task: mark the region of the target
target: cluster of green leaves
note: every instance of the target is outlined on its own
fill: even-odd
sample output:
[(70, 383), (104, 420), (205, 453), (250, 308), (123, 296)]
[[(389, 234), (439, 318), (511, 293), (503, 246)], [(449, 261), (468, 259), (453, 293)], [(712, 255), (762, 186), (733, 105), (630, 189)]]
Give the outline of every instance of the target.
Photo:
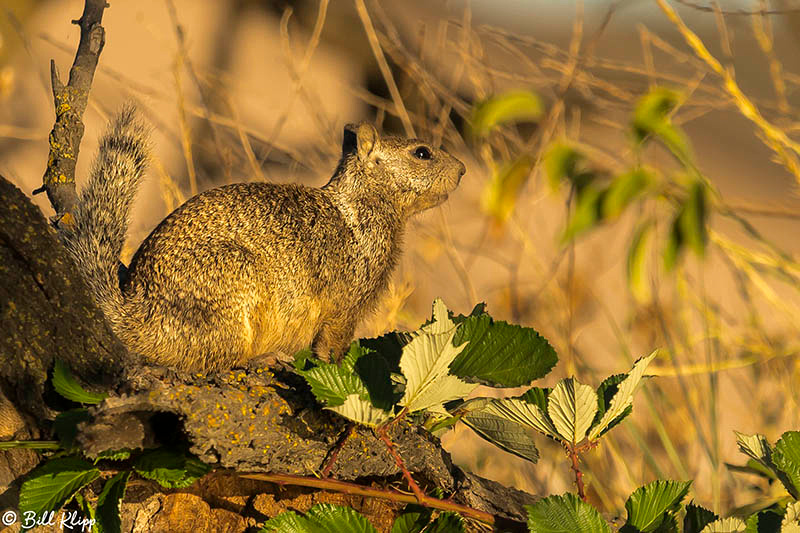
[[(636, 489), (625, 502), (626, 519), (622, 526), (615, 530), (593, 506), (571, 493), (546, 497), (526, 507), (528, 518), (527, 524), (529, 532), (568, 533), (610, 533), (614, 530), (624, 533), (757, 533), (797, 533), (800, 529), (800, 504), (792, 492), (797, 490), (796, 480), (787, 488), (793, 496), (781, 505), (775, 505), (744, 518), (733, 517), (723, 518), (693, 502), (684, 503), (692, 481), (658, 480)], [(371, 533), (375, 530), (364, 517), (351, 509), (327, 505), (316, 507), (303, 517), (293, 513), (285, 513), (267, 522), (262, 532), (310, 533), (324, 530), (331, 533), (348, 532)], [(421, 524), (418, 517), (422, 511), (414, 505), (415, 510), (401, 515), (395, 522), (392, 533), (420, 532), (457, 533), (464, 531), (463, 526), (452, 513), (442, 513), (436, 521), (431, 522), (429, 510)], [(796, 474), (799, 465), (800, 445), (796, 439), (799, 432), (791, 432), (792, 436), (787, 439), (787, 434), (779, 441), (783, 466), (776, 471), (784, 472), (789, 470)], [(739, 440), (743, 451), (752, 457), (770, 448), (761, 436), (755, 435)], [(762, 454), (758, 464), (769, 464)]]
[[(83, 458), (76, 448), (74, 440), (79, 423), (89, 420), (88, 408), (84, 406), (60, 413), (55, 419), (54, 429), (59, 439), (62, 449), (41, 466), (30, 472), (20, 488), (19, 509), (21, 517), (30, 512), (37, 517), (57, 511), (74, 500), (87, 520), (94, 520), (90, 527), (94, 533), (115, 533), (121, 530), (119, 508), (132, 472), (157, 482), (166, 488), (178, 488), (187, 487), (210, 471), (210, 467), (185, 452), (160, 448), (148, 450), (133, 456), (130, 450), (110, 450), (104, 453), (93, 463)], [(52, 379), (53, 387), (62, 397), (88, 406), (99, 403), (107, 396), (86, 391), (74, 378), (66, 365), (56, 359)], [(108, 461), (125, 461), (114, 475), (106, 480), (100, 493), (95, 502), (90, 502), (80, 493), (86, 486), (100, 478), (102, 474), (97, 462), (102, 459)]]
[(317, 399), (327, 408), (359, 424), (377, 427), (400, 416), (417, 415), (433, 430), (445, 430), (460, 420), (486, 440), (507, 451), (532, 462), (539, 460), (531, 434), (534, 429), (572, 449), (582, 444), (591, 444), (631, 413), (634, 392), (655, 353), (636, 361), (630, 373), (611, 376), (596, 390), (571, 378), (561, 380), (553, 389), (534, 387), (518, 397), (499, 399), (484, 397), (467, 399), (480, 383), (494, 387), (516, 387), (527, 384), (548, 372), (556, 361), (555, 353), (546, 340), (533, 330), (493, 320), (480, 304), (469, 316), (454, 316), (438, 298), (434, 303), (432, 319), (415, 332), (354, 343), (340, 363), (322, 363), (304, 352), (296, 363)]
[(308, 381), (315, 396), (324, 406), (359, 424), (376, 427), (402, 415), (419, 414), (433, 427), (450, 425), (467, 404), (466, 399), (479, 384), (495, 387), (514, 387), (527, 384), (549, 372), (557, 360), (554, 350), (535, 330), (493, 320), (480, 304), (467, 316), (454, 316), (438, 298), (434, 303), (432, 320), (413, 333), (392, 333), (379, 338), (355, 342), (340, 363), (325, 363), (311, 357), (309, 352), (302, 353), (296, 360), (297, 371)]
[[(671, 116), (682, 100), (682, 93), (658, 86), (642, 97), (634, 109), (629, 130), (635, 157), (628, 169), (612, 175), (595, 167), (578, 144), (564, 141), (555, 142), (545, 152), (542, 165), (554, 189), (562, 183), (570, 184), (574, 206), (562, 235), (562, 242), (566, 243), (600, 225), (617, 219), (628, 208), (652, 200), (666, 200), (672, 212), (672, 218), (662, 246), (663, 263), (668, 271), (674, 268), (684, 250), (692, 250), (698, 257), (703, 257), (706, 249), (709, 188), (708, 183), (696, 167), (687, 137), (671, 120)], [(473, 136), (478, 142), (478, 148), (493, 176), (484, 193), (483, 209), (498, 223), (504, 223), (514, 210), (523, 187), (535, 170), (537, 159), (528, 145), (518, 153), (509, 155), (507, 149), (495, 149), (490, 136), (500, 125), (535, 122), (542, 116), (544, 107), (535, 92), (521, 90), (512, 90), (486, 99), (474, 107), (470, 123)], [(646, 299), (650, 293), (646, 281), (646, 260), (650, 238), (657, 223), (657, 216), (645, 216), (633, 231), (628, 257), (628, 275), (631, 291), (640, 299)], [(660, 172), (642, 162), (645, 147), (654, 143), (666, 149), (678, 163), (678, 168), (667, 178)]]
[[(608, 179), (600, 172), (592, 169), (587, 157), (575, 146), (565, 143), (556, 143), (545, 156), (545, 168), (552, 184), (556, 186), (565, 181), (571, 184), (575, 197), (575, 207), (563, 235), (566, 242), (604, 222), (616, 219), (634, 202), (655, 198), (667, 199), (672, 205), (674, 214), (663, 251), (664, 266), (669, 270), (674, 268), (682, 251), (687, 247), (700, 257), (704, 256), (707, 237), (708, 196), (709, 190), (706, 181), (695, 166), (686, 135), (669, 118), (682, 99), (680, 93), (664, 88), (655, 88), (640, 99), (634, 111), (630, 129), (637, 161), (631, 168)], [(642, 296), (646, 293), (642, 279), (647, 238), (655, 224), (655, 218), (646, 217), (636, 228), (629, 251), (628, 270), (630, 285), (636, 294)], [(657, 171), (640, 163), (642, 148), (655, 141), (667, 149), (681, 166), (670, 181), (663, 179)]]
[[(266, 533), (378, 533), (364, 516), (351, 508), (328, 504), (319, 504), (312, 507), (304, 516), (291, 511), (285, 512), (267, 521), (260, 531)], [(434, 518), (430, 509), (417, 505), (409, 505), (394, 521), (391, 533), (461, 533), (465, 531), (462, 519), (458, 514), (451, 512), (441, 512)]]

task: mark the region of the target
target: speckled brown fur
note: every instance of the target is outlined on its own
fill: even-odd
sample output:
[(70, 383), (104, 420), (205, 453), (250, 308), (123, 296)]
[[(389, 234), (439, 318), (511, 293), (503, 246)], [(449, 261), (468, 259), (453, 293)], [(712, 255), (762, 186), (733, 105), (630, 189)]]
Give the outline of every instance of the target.
[(416, 213), (443, 202), (465, 173), (463, 164), (445, 152), (420, 141), (381, 136), (367, 123), (345, 127), (342, 158), (330, 182), (322, 188), (261, 183), (232, 184), (199, 194), (171, 213), (146, 239), (118, 280), (118, 258), (124, 241), (129, 209), (147, 160), (147, 135), (131, 108), (125, 108), (103, 138), (93, 171), (75, 214), (75, 223), (62, 231), (62, 239), (84, 274), (116, 334), (130, 349), (157, 363), (195, 372), (215, 371), (245, 364), (250, 358), (269, 353), (289, 354), (310, 345), (320, 357), (338, 356), (350, 343), (357, 323), (374, 305), (385, 288), (399, 256), (405, 221)]

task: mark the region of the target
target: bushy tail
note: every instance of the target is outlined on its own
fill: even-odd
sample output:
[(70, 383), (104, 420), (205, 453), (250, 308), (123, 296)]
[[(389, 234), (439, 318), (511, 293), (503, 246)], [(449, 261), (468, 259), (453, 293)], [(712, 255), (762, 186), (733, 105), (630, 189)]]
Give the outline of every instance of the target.
[(127, 104), (110, 124), (100, 141), (99, 149), (91, 170), (89, 181), (80, 194), (79, 202), (72, 214), (74, 220), (63, 225), (59, 232), (62, 240), (80, 270), (92, 294), (112, 326), (119, 326), (122, 320), (123, 298), (120, 288), (119, 274), (120, 256), (125, 239), (131, 206), (149, 158), (149, 131), (138, 117), (134, 105)]

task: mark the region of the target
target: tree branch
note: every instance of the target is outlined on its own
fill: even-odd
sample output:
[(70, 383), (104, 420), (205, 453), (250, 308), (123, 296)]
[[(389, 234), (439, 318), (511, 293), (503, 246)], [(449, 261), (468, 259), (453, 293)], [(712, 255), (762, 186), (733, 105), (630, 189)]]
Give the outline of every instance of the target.
[(77, 202), (75, 179), (75, 168), (84, 131), (82, 117), (87, 105), (89, 93), (99, 57), (105, 42), (105, 31), (101, 24), (103, 12), (108, 5), (104, 0), (86, 0), (83, 13), (80, 19), (71, 21), (81, 27), (80, 40), (67, 85), (62, 83), (54, 60), (51, 60), (51, 80), (56, 118), (54, 126), (49, 137), (50, 148), (47, 167), (43, 179), (42, 187), (35, 190), (34, 195), (45, 191), (50, 202), (56, 212), (54, 219), (56, 223), (72, 210)]

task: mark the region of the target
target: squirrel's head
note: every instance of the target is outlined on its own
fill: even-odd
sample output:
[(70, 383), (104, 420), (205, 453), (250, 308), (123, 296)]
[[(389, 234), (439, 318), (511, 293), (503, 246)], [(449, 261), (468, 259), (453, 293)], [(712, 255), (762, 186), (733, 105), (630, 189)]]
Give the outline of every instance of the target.
[(344, 126), (342, 163), (356, 165), (363, 171), (356, 173), (357, 179), (363, 179), (368, 183), (352, 183), (348, 185), (365, 189), (379, 188), (389, 194), (394, 204), (403, 215), (409, 216), (442, 203), (457, 186), (466, 169), (460, 161), (441, 149), (435, 148), (422, 140), (387, 136), (381, 137), (372, 125), (363, 122)]

